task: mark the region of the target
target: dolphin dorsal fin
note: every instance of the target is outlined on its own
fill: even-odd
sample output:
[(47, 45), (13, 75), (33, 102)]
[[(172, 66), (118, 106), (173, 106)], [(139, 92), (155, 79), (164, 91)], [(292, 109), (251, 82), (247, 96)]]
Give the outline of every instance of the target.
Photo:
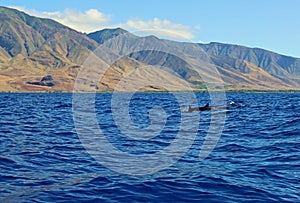
[(209, 107), (209, 103), (208, 102), (205, 106), (205, 107)]

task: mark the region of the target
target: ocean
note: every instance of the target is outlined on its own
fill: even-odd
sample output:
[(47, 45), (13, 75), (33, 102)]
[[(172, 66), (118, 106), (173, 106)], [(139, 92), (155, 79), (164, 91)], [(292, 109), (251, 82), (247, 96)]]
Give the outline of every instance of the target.
[[(112, 104), (113, 93), (96, 93), (94, 102), (86, 103), (88, 109), (75, 108), (74, 99), (72, 93), (0, 93), (0, 202), (300, 202), (300, 93), (254, 93), (232, 92), (226, 93), (226, 102), (229, 108), (202, 112), (184, 112), (188, 107), (188, 98), (183, 108), (173, 93), (136, 93), (131, 96), (126, 109), (124, 106), (126, 93), (120, 94)], [(206, 93), (195, 93), (199, 107), (211, 102), (210, 95)], [(207, 149), (205, 158), (199, 158), (200, 152)], [(89, 115), (95, 115), (94, 121), (90, 120)], [(220, 124), (213, 117), (220, 118)], [(98, 127), (92, 124), (95, 120)], [(82, 94), (83, 102), (86, 94)]]

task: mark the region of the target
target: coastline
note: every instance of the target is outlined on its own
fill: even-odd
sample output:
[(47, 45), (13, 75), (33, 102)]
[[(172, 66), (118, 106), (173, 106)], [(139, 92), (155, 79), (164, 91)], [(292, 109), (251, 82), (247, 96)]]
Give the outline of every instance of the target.
[[(0, 91), (0, 94), (17, 94), (15, 93), (22, 94), (30, 94), (28, 93), (37, 94), (44, 94), (51, 93), (49, 94), (56, 93), (70, 94), (77, 93), (91, 93), (95, 94), (108, 93), (112, 94), (113, 93), (164, 93), (173, 92), (184, 93), (188, 91), (179, 91), (181, 90), (175, 91), (153, 91), (149, 90), (151, 91), (134, 91), (136, 92), (126, 91), (119, 92), (113, 91), (80, 91), (76, 92), (72, 91)], [(212, 92), (216, 93), (220, 92), (231, 93), (258, 93), (256, 94), (262, 93), (260, 94), (267, 93), (300, 93), (300, 89), (295, 90), (291, 89), (292, 90), (224, 90), (226, 91), (218, 90), (209, 91), (207, 90), (194, 90), (191, 92), (198, 93), (203, 93)]]

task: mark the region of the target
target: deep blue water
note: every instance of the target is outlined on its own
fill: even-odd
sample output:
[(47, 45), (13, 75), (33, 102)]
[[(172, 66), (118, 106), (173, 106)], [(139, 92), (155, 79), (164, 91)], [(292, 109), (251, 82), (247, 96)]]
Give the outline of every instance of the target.
[[(251, 94), (243, 93), (227, 93), (227, 103), (235, 102), (231, 109), (226, 111), (226, 120), (222, 134), (216, 146), (206, 159), (199, 161), (199, 152), (206, 136), (211, 119), (212, 113), (208, 112), (201, 113), (196, 137), (188, 151), (170, 167), (151, 174), (145, 175), (124, 174), (116, 172), (104, 166), (89, 154), (82, 143), (74, 124), (72, 106), (72, 94), (60, 93), (31, 94), (27, 93), (0, 93), (0, 202), (138, 202), (291, 202), (300, 202), (300, 94), (276, 93)], [(114, 147), (134, 156), (155, 153), (166, 148), (176, 137), (180, 128), (181, 119), (183, 115), (176, 100), (171, 94), (163, 93), (140, 93), (133, 96), (128, 109), (130, 120), (142, 130), (152, 125), (149, 110), (156, 106), (161, 106), (165, 111), (166, 121), (157, 126), (164, 125), (160, 134), (150, 139), (144, 140), (139, 140), (126, 136), (114, 121), (110, 106), (111, 94), (97, 94), (95, 107), (98, 123), (107, 139)], [(204, 105), (210, 101), (208, 95), (204, 93), (197, 93), (199, 105)], [(188, 114), (192, 126), (193, 119), (199, 112)], [(108, 150), (107, 157), (111, 156)]]

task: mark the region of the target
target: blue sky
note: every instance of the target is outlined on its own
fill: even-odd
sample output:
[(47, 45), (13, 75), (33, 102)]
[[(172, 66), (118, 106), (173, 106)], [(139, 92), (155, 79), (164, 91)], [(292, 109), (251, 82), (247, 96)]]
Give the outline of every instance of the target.
[(53, 0), (49, 1), (31, 0), (1, 0), (1, 6), (11, 6), (22, 10), (32, 15), (51, 18), (76, 29), (83, 32), (89, 32), (109, 27), (122, 27), (130, 31), (147, 30), (148, 33), (157, 35), (162, 38), (169, 38), (183, 41), (202, 42), (219, 42), (243, 45), (251, 47), (257, 47), (292, 56), (300, 57), (300, 0), (292, 0), (223, 0), (153, 0), (149, 1), (133, 0)]

